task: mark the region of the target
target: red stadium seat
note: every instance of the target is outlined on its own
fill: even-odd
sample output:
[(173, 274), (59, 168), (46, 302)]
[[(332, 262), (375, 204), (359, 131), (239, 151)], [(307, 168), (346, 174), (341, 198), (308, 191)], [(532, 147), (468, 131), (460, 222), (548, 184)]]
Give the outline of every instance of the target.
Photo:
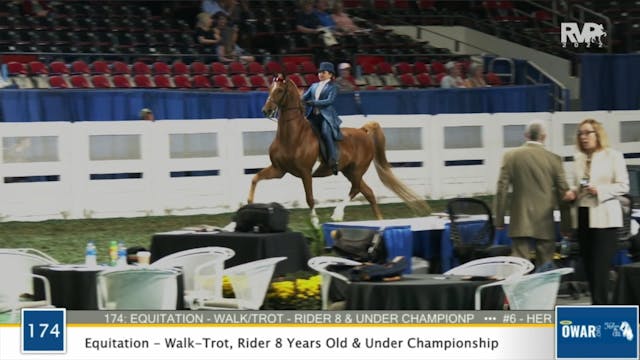
[(318, 69), (317, 68), (315, 64), (311, 61), (303, 61), (301, 64), (301, 73), (304, 74), (317, 74)]
[(72, 62), (71, 67), (71, 73), (74, 74), (89, 74), (90, 72), (89, 65), (88, 67), (87, 63), (81, 60), (77, 60)]
[(18, 62), (12, 61), (7, 64), (7, 68), (9, 76), (10, 75), (18, 75), (22, 74), (23, 75), (27, 74), (27, 69), (25, 65), (25, 64)]
[(250, 62), (247, 67), (247, 74), (250, 75), (254, 75), (263, 74), (265, 73), (265, 69), (262, 64), (259, 63), (254, 61), (255, 62)]
[(319, 81), (317, 74), (305, 74), (304, 77), (306, 84), (310, 85), (314, 83)]
[[(442, 63), (437, 61), (433, 61), (431, 64), (431, 73), (435, 75), (436, 75), (447, 72), (445, 67)], [(415, 63), (414, 66), (414, 71), (418, 71), (415, 68)]]
[(284, 62), (283, 64), (284, 70), (286, 73), (287, 74), (294, 74), (299, 73), (299, 71), (297, 63), (291, 62)]
[(71, 85), (75, 88), (90, 88), (92, 87), (86, 77), (82, 75), (72, 75), (70, 79)]
[(212, 87), (208, 77), (204, 75), (197, 75), (193, 77), (193, 87), (196, 88), (210, 88)]
[(214, 86), (220, 88), (224, 90), (229, 90), (233, 88), (233, 83), (232, 85), (231, 81), (228, 76), (224, 75), (220, 74), (222, 75), (217, 75), (213, 76), (213, 78)]
[(126, 76), (122, 74), (118, 74), (113, 76), (113, 83), (116, 88), (130, 88), (131, 84), (127, 76)]
[(151, 74), (151, 70), (149, 66), (145, 63), (140, 61), (136, 61), (133, 65), (132, 67), (133, 71), (133, 74), (138, 75), (149, 75)]
[(157, 74), (159, 75), (154, 75), (153, 80), (155, 83), (156, 87), (161, 88), (173, 88), (174, 86), (171, 82), (171, 81), (168, 75), (162, 74)]
[(433, 85), (432, 82), (431, 76), (429, 74), (425, 73), (421, 73), (416, 75), (416, 78), (418, 82), (421, 87), (429, 87)]
[(206, 64), (200, 61), (195, 61), (191, 63), (190, 67), (190, 71), (192, 75), (208, 75), (209, 73), (209, 69)]
[(231, 80), (234, 87), (239, 90), (242, 91), (247, 91), (251, 90), (251, 85), (247, 82), (247, 78), (243, 75), (239, 74), (236, 74), (231, 76)]
[(62, 76), (57, 75), (49, 77), (49, 83), (51, 88), (67, 88), (69, 87), (66, 81)]
[(376, 69), (376, 73), (380, 75), (392, 74), (393, 72), (392, 65), (387, 62), (381, 62), (377, 64)]
[(155, 85), (151, 80), (150, 76), (149, 75), (137, 74), (139, 75), (135, 75), (133, 79), (136, 87), (143, 88), (151, 88), (155, 87)]
[(30, 61), (28, 65), (28, 69), (29, 75), (44, 75), (49, 73), (49, 72), (45, 64), (39, 61)]
[(399, 78), (403, 87), (408, 88), (417, 86), (417, 84), (416, 80), (412, 74), (408, 73), (402, 73)]
[(373, 63), (367, 62), (361, 64), (362, 72), (365, 75), (371, 74), (375, 74), (376, 72), (376, 67)]
[(188, 66), (184, 63), (180, 61), (177, 61), (172, 64), (172, 73), (174, 76), (177, 75), (187, 75), (189, 74), (189, 70)]
[(257, 75), (251, 75), (249, 79), (250, 81), (251, 86), (254, 90), (261, 91), (266, 91), (268, 90), (268, 86), (267, 82), (263, 76), (259, 75), (255, 74)]
[(55, 61), (50, 63), (49, 67), (50, 71), (49, 70), (50, 74), (54, 75), (58, 75), (69, 74), (70, 72), (66, 64), (66, 63), (59, 61)]
[(301, 89), (305, 88), (307, 85), (307, 84), (303, 78), (298, 74), (290, 74), (289, 73), (288, 78), (292, 80), (297, 87)]
[(160, 61), (157, 61), (152, 64), (153, 75), (169, 75), (171, 74), (171, 70), (168, 64), (165, 63)]
[(234, 61), (229, 64), (228, 70), (229, 74), (233, 75), (236, 74), (246, 74), (246, 70), (245, 66), (241, 63), (237, 61)]
[(91, 69), (92, 74), (110, 74), (111, 70), (107, 62), (100, 60), (96, 60), (91, 63)]
[(184, 75), (175, 75), (173, 78), (176, 88), (192, 88), (192, 84), (188, 76)]
[(213, 62), (211, 65), (211, 74), (214, 75), (225, 75), (227, 74), (227, 70), (226, 65), (220, 62)]
[(429, 73), (429, 69), (427, 65), (423, 62), (419, 61), (416, 61), (413, 65), (413, 73), (416, 74), (425, 73)]
[(130, 74), (131, 72), (129, 68), (128, 64), (127, 64), (123, 62), (117, 61), (112, 63), (112, 73), (116, 75), (121, 74)]
[(108, 78), (104, 75), (94, 75), (91, 79), (92, 85), (93, 83), (94, 88), (112, 88), (112, 86)]
[(411, 64), (410, 64), (407, 62), (400, 62), (395, 65), (396, 70), (397, 74), (401, 75), (407, 73), (412, 73), (413, 71)]
[(267, 74), (271, 76), (272, 75), (280, 73), (283, 73), (283, 69), (279, 62), (274, 61), (270, 61), (266, 63), (265, 69)]

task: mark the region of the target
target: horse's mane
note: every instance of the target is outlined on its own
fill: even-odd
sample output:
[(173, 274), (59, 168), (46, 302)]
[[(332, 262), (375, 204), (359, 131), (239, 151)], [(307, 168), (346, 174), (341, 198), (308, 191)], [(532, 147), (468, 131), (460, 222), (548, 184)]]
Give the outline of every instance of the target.
[[(301, 98), (299, 94), (299, 90), (297, 86), (291, 79), (287, 77), (286, 80), (286, 86), (287, 86), (292, 90), (292, 94), (296, 94), (295, 95), (297, 99), (297, 105), (304, 117), (305, 110), (304, 105)], [(293, 95), (288, 95), (291, 96)]]

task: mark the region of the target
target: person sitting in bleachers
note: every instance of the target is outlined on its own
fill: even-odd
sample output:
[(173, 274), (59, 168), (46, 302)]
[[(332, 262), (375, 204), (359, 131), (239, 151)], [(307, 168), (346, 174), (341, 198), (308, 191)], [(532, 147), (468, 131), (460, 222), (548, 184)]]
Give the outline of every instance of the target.
[(473, 63), (469, 68), (467, 79), (465, 81), (465, 86), (468, 88), (483, 87), (487, 87), (489, 86), (484, 79), (483, 70), (483, 65), (478, 63)]
[(319, 19), (315, 14), (313, 4), (313, 0), (303, 0), (300, 5), (300, 9), (297, 14), (296, 19), (296, 28), (298, 32), (310, 34), (316, 34), (321, 32), (323, 30), (320, 29), (322, 25)]
[(356, 25), (346, 12), (344, 12), (344, 6), (342, 1), (337, 1), (334, 6), (334, 10), (332, 15), (331, 15), (334, 22), (336, 30), (341, 33), (350, 34), (363, 30)]
[(449, 61), (445, 66), (449, 74), (442, 78), (440, 86), (443, 88), (466, 88), (464, 81), (460, 75), (460, 70), (458, 66), (453, 61)]
[(212, 53), (216, 51), (216, 47), (220, 44), (222, 39), (222, 35), (220, 31), (217, 27), (215, 28), (212, 27), (213, 21), (210, 15), (206, 12), (198, 13), (197, 20), (197, 24), (195, 30), (195, 42), (200, 45), (204, 52)]
[(339, 73), (339, 77), (335, 81), (336, 84), (341, 92), (344, 91), (354, 91), (358, 89), (358, 87), (353, 76), (351, 74), (351, 65), (348, 63), (341, 63), (338, 67)]
[(317, 0), (315, 9), (314, 13), (318, 18), (320, 22), (321, 26), (333, 31), (336, 27), (336, 24), (328, 10), (329, 10), (329, 5), (327, 0)]
[(218, 57), (218, 61), (225, 63), (228, 63), (234, 61), (241, 61), (245, 63), (255, 61), (255, 58), (247, 53), (244, 49), (237, 45), (238, 35), (238, 27), (227, 27), (228, 16), (221, 12), (220, 12), (215, 15), (216, 29), (221, 34), (221, 40), (218, 44), (216, 50)]

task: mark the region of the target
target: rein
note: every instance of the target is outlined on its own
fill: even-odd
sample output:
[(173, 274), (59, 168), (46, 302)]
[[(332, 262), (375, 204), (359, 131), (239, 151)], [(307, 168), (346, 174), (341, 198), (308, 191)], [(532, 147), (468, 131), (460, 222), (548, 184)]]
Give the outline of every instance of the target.
[(297, 106), (282, 108), (282, 107), (281, 103), (286, 99), (288, 90), (289, 90), (285, 84), (285, 88), (282, 94), (282, 95), (278, 101), (273, 100), (270, 93), (266, 101), (274, 103), (276, 105), (277, 111), (273, 114), (278, 114), (275, 118), (271, 116), (267, 117), (267, 119), (277, 123), (278, 121), (278, 117), (280, 112), (283, 112), (293, 110), (298, 110), (302, 112), (304, 112), (303, 111), (300, 106), (295, 107)]

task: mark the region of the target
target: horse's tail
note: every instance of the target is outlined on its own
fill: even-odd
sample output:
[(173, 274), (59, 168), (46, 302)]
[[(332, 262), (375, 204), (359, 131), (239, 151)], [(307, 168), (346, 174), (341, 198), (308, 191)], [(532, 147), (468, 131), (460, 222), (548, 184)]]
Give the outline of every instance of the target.
[(413, 210), (418, 214), (423, 215), (429, 214), (432, 211), (426, 201), (397, 178), (391, 169), (391, 165), (388, 161), (385, 153), (386, 139), (379, 123), (371, 121), (363, 125), (362, 129), (370, 135), (374, 142), (374, 162), (377, 173), (383, 184), (397, 195)]

